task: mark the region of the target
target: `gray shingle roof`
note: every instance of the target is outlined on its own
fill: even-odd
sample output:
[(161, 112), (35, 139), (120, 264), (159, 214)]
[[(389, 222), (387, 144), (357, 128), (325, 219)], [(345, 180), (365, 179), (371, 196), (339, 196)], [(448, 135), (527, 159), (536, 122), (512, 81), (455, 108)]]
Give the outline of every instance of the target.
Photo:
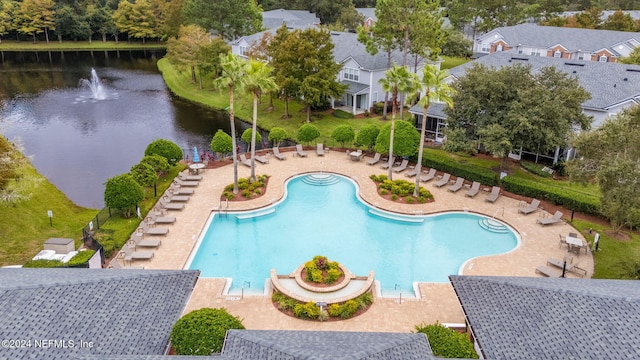
[(591, 98), (583, 103), (583, 107), (597, 109), (604, 111), (611, 107), (634, 98), (640, 101), (640, 66), (617, 63), (603, 63), (599, 62), (561, 59), (550, 57), (531, 56), (518, 54), (511, 52), (496, 52), (481, 57), (473, 62), (469, 62), (451, 69), (450, 74), (457, 78), (464, 76), (465, 72), (477, 62), (491, 68), (497, 68), (519, 64), (530, 65), (534, 72), (541, 68), (553, 66), (557, 69), (577, 78), (581, 86), (591, 94)]
[(302, 27), (314, 25), (318, 25), (321, 23), (319, 18), (314, 14), (308, 11), (302, 10), (293, 10), (278, 9), (274, 10), (266, 11), (262, 13), (263, 21), (263, 26), (267, 29), (278, 28), (284, 23), (289, 27)]
[(497, 359), (640, 359), (640, 285), (640, 281), (547, 278), (473, 276), (449, 276), (475, 336), (486, 358)]
[[(341, 63), (350, 58), (357, 62), (362, 68), (368, 70), (386, 70), (387, 66), (387, 53), (383, 51), (379, 51), (375, 56), (367, 53), (365, 45), (359, 42), (357, 38), (358, 34), (347, 32), (341, 32), (331, 31), (331, 38), (334, 45), (333, 53), (336, 62)], [(392, 63), (402, 64), (402, 53), (399, 51), (394, 51), (391, 55)]]
[[(81, 358), (90, 355), (163, 354), (167, 346), (171, 329), (180, 316), (184, 308), (199, 275), (199, 271), (175, 271), (92, 269), (0, 269), (0, 339), (10, 339), (31, 340), (31, 346), (19, 348), (0, 350), (0, 358), (67, 359), (73, 357)], [(66, 340), (65, 345), (70, 346), (70, 340), (74, 341), (74, 347), (62, 348), (63, 343), (47, 347), (39, 347), (35, 340)], [(80, 341), (93, 342), (93, 347), (79, 347)]]
[[(427, 116), (436, 118), (445, 119), (448, 117), (444, 112), (445, 107), (446, 107), (444, 103), (437, 103), (433, 102), (429, 107), (427, 111)], [(418, 115), (423, 115), (423, 107), (415, 103), (410, 109), (410, 113)]]
[(339, 359), (402, 360), (433, 359), (434, 357), (425, 335), (420, 333), (339, 332), (335, 331), (289, 331), (275, 330), (271, 331), (245, 330), (230, 330), (227, 334), (222, 353), (224, 359), (249, 359), (253, 360), (268, 359)]
[(497, 32), (501, 34), (506, 42), (511, 46), (521, 45), (530, 47), (549, 48), (559, 44), (571, 51), (577, 51), (577, 50), (594, 52), (606, 48), (613, 51), (612, 46), (633, 39), (640, 41), (640, 32), (629, 32), (591, 29), (571, 28), (548, 26), (540, 26), (536, 24), (527, 23), (516, 25), (496, 28), (489, 33)]
[(348, 86), (347, 90), (345, 91), (349, 94), (351, 94), (355, 95), (360, 93), (367, 89), (368, 92), (369, 86), (366, 84), (358, 83), (350, 81), (344, 80), (342, 80), (341, 83)]

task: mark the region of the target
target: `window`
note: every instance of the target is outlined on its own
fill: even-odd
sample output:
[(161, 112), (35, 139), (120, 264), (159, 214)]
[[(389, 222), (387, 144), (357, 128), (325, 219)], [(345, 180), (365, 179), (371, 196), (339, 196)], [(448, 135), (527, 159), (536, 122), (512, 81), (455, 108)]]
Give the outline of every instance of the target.
[(239, 54), (244, 56), (246, 52), (247, 48), (246, 46), (240, 46), (239, 48), (240, 52), (241, 53)]
[(540, 56), (541, 54), (539, 49), (532, 49), (531, 54), (533, 56)]
[(372, 99), (372, 104), (378, 102), (378, 92), (373, 92)]
[(601, 62), (607, 62), (608, 60), (607, 56), (603, 55), (600, 56), (598, 61)]
[(553, 55), (554, 58), (561, 58), (561, 54), (562, 55), (560, 51), (556, 50)]
[(357, 81), (359, 81), (359, 69), (349, 68), (344, 68), (343, 73), (343, 79)]
[(583, 53), (579, 53), (578, 58), (578, 60), (584, 60), (584, 55)]
[(489, 52), (490, 50), (488, 44), (482, 44), (481, 47), (481, 51), (484, 52)]
[(500, 44), (496, 46), (496, 51), (499, 52), (503, 51), (503, 46)]

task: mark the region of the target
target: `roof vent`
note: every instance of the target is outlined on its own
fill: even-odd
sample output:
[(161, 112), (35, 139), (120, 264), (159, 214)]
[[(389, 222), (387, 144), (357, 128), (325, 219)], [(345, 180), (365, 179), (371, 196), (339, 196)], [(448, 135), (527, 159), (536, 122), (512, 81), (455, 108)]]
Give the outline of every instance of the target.
[(510, 61), (513, 60), (527, 61), (529, 60), (528, 58), (516, 57), (512, 57), (510, 60)]
[(628, 78), (625, 77), (623, 80), (624, 81), (628, 81)]
[(573, 70), (572, 73), (574, 73), (574, 74), (578, 72), (575, 70)]
[(640, 72), (640, 68), (637, 69), (629, 68), (627, 69), (626, 70), (626, 71), (633, 72)]
[(577, 66), (584, 67), (585, 65), (586, 64), (576, 63), (566, 62), (563, 64), (570, 66)]

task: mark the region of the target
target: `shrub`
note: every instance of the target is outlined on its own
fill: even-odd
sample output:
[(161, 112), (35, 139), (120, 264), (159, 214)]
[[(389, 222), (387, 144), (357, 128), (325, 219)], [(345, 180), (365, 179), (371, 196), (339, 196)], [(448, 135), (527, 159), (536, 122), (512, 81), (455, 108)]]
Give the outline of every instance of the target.
[(354, 115), (348, 112), (344, 111), (340, 109), (334, 109), (333, 114), (334, 117), (342, 119), (350, 119), (354, 118)]
[(93, 250), (82, 250), (84, 251), (80, 251), (66, 263), (66, 266), (71, 267), (79, 267), (79, 266), (87, 264), (88, 262), (95, 253), (95, 251)]
[(384, 195), (383, 196), (388, 194), (388, 190), (384, 189), (380, 189), (380, 195)]
[(378, 176), (379, 181), (383, 182), (387, 180), (388, 180), (388, 176), (384, 174), (382, 174)]
[(360, 129), (357, 134), (355, 140), (355, 146), (365, 146), (370, 152), (374, 148), (376, 139), (379, 133), (379, 129), (376, 125), (370, 124)]
[(136, 182), (140, 185), (144, 187), (150, 187), (156, 182), (158, 178), (157, 173), (152, 166), (146, 163), (141, 162), (133, 166), (132, 166), (129, 173)]
[(391, 199), (392, 201), (396, 201), (398, 198), (398, 196), (396, 194), (392, 194)]
[(224, 132), (223, 130), (219, 129), (214, 135), (211, 141), (210, 146), (212, 151), (218, 154), (218, 157), (222, 157), (223, 154), (232, 153), (233, 151), (233, 145), (231, 136)]
[(424, 325), (416, 326), (416, 331), (426, 335), (434, 355), (438, 357), (453, 358), (478, 358), (478, 354), (474, 350), (473, 345), (469, 340), (466, 334), (459, 333), (453, 330), (436, 323), (436, 324), (426, 326)]
[[(241, 138), (244, 142), (248, 144), (250, 149), (252, 133), (252, 128), (248, 128), (242, 133)], [(257, 131), (256, 132), (256, 144), (260, 144), (262, 142), (262, 138), (261, 134)]]
[(204, 308), (190, 312), (177, 321), (173, 328), (170, 336), (170, 340), (177, 355), (210, 355), (221, 351), (224, 340), (227, 330), (232, 329), (244, 329), (240, 319), (231, 315), (223, 308), (218, 309), (208, 308)]
[(286, 140), (289, 136), (285, 129), (284, 129), (280, 127), (273, 127), (270, 131), (268, 136), (268, 140), (272, 142), (274, 146), (278, 147), (282, 141)]
[(235, 196), (232, 191), (225, 191), (222, 193), (222, 197), (227, 199), (230, 200), (234, 200), (235, 198)]
[(336, 141), (340, 143), (342, 147), (345, 147), (345, 144), (353, 141), (355, 137), (355, 132), (352, 126), (344, 124), (336, 127), (331, 134), (331, 137)]
[(124, 218), (129, 218), (131, 215), (131, 207), (143, 200), (144, 196), (144, 189), (128, 174), (122, 174), (108, 179), (105, 186), (104, 198), (105, 206), (122, 210)]
[(242, 196), (248, 199), (249, 199), (252, 197), (252, 193), (251, 190), (247, 189), (241, 192)]
[(148, 164), (153, 168), (156, 173), (161, 173), (169, 171), (170, 167), (169, 163), (168, 163), (167, 159), (159, 155), (149, 155), (143, 157), (140, 163)]
[(64, 263), (63, 262), (59, 260), (54, 260), (40, 259), (38, 260), (31, 260), (27, 262), (22, 265), (23, 268), (54, 268), (63, 267)]
[(296, 317), (302, 318), (315, 319), (319, 316), (320, 310), (318, 306), (313, 302), (308, 302), (304, 304), (298, 304), (294, 306), (293, 312)]
[(327, 284), (331, 284), (338, 280), (341, 277), (342, 273), (340, 270), (336, 269), (331, 269), (327, 271), (327, 277), (325, 280), (325, 281)]
[(348, 300), (348, 301), (341, 305), (340, 314), (339, 316), (343, 319), (347, 319), (353, 317), (353, 316), (359, 309), (359, 303), (355, 300), (351, 299), (353, 300)]
[(144, 155), (158, 155), (164, 157), (171, 166), (175, 165), (178, 161), (182, 159), (183, 155), (181, 148), (176, 144), (171, 141), (164, 139), (158, 139), (149, 144), (146, 149)]
[(311, 124), (304, 124), (298, 129), (297, 136), (297, 140), (303, 143), (309, 143), (316, 139), (320, 136), (320, 132), (316, 126)]
[(498, 184), (499, 174), (489, 169), (467, 164), (460, 163), (454, 160), (450, 155), (445, 152), (436, 150), (432, 150), (428, 151), (425, 151), (423, 157), (423, 166), (437, 169), (444, 172), (449, 173), (454, 176), (464, 178), (470, 181), (476, 181), (488, 186), (494, 186)]
[(370, 179), (375, 182), (380, 182), (380, 181), (377, 176), (378, 175), (373, 174), (371, 176), (370, 174)]
[(408, 195), (405, 199), (406, 202), (410, 204), (414, 202), (415, 201), (413, 197), (409, 196)]
[(526, 161), (520, 161), (520, 166), (530, 172), (541, 177), (544, 177), (549, 178), (552, 176), (549, 172), (543, 171), (541, 170), (546, 166), (544, 165), (538, 164)]

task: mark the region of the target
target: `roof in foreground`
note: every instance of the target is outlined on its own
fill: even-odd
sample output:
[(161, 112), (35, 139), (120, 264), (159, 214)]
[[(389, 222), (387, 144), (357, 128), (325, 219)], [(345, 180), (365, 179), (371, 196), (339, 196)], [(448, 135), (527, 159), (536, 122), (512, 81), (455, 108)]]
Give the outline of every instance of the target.
[(560, 59), (556, 58), (524, 55), (511, 52), (495, 52), (451, 69), (450, 74), (457, 78), (464, 76), (467, 70), (477, 63), (490, 68), (500, 68), (504, 66), (511, 66), (517, 64), (530, 65), (533, 73), (544, 67), (554, 67), (558, 70), (566, 73), (571, 77), (576, 77), (580, 85), (591, 94), (591, 98), (583, 103), (583, 107), (604, 110), (624, 102), (640, 98), (640, 66), (617, 63), (607, 63), (592, 61)]
[(404, 360), (435, 359), (425, 335), (421, 333), (348, 332), (328, 331), (234, 330), (229, 330), (226, 337), (222, 353), (223, 359), (250, 359), (254, 360), (267, 359), (337, 359)]
[(640, 315), (637, 310), (640, 305), (640, 282), (629, 280), (610, 280), (481, 276), (449, 276), (475, 336), (486, 359), (627, 359), (640, 357)]
[(98, 355), (160, 355), (165, 352), (172, 327), (181, 315), (199, 275), (199, 271), (167, 270), (62, 269), (1, 269), (0, 274), (0, 306), (2, 313), (0, 320), (0, 338), (22, 340), (24, 345), (9, 349), (3, 348), (0, 357), (16, 358), (58, 359), (81, 358)]

